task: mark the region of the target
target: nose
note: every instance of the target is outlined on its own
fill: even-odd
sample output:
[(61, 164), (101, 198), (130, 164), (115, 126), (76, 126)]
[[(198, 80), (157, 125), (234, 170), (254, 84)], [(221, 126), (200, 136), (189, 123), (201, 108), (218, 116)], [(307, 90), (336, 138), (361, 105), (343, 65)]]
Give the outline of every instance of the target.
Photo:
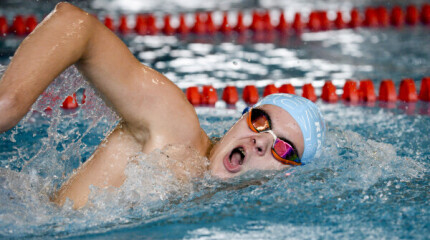
[(252, 137), (253, 145), (253, 151), (258, 154), (256, 155), (263, 156), (270, 150), (273, 143), (273, 136), (268, 132), (261, 132), (263, 133), (258, 133)]

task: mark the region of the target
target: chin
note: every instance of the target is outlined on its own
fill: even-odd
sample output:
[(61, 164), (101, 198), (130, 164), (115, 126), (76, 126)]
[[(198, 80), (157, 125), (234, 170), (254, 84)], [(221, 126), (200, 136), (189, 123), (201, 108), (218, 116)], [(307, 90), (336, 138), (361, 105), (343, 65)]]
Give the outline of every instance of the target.
[(221, 160), (213, 164), (209, 169), (211, 176), (215, 177), (216, 178), (226, 180), (237, 176), (241, 174), (240, 173), (236, 173), (234, 174), (229, 172), (225, 169)]
[[(231, 141), (223, 142), (221, 139), (214, 147), (211, 152), (210, 158), (210, 164), (209, 169), (211, 176), (221, 179), (229, 179), (241, 175), (244, 170), (243, 161), (244, 156), (241, 155), (241, 154), (230, 147), (225, 147), (226, 145), (228, 146), (232, 145)], [(232, 158), (236, 160), (232, 161)]]

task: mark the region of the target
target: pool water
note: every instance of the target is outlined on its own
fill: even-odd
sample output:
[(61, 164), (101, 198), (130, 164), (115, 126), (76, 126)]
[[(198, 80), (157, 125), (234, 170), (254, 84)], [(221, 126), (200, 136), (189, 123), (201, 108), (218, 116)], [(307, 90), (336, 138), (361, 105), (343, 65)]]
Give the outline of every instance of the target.
[[(89, 205), (78, 211), (72, 210), (70, 201), (60, 208), (49, 202), (49, 197), (74, 169), (87, 159), (118, 121), (118, 117), (107, 107), (73, 66), (62, 73), (37, 101), (30, 112), (16, 127), (0, 136), (0, 238), (78, 238), (219, 239), (328, 239), (338, 238), (359, 239), (428, 239), (430, 228), (429, 186), (430, 178), (430, 103), (420, 102), (409, 104), (398, 102), (392, 106), (377, 103), (373, 105), (317, 102), (327, 123), (327, 138), (321, 155), (313, 163), (284, 172), (254, 172), (227, 182), (222, 182), (207, 176), (184, 186), (177, 183), (171, 173), (158, 167), (153, 163), (165, 157), (162, 150), (136, 156), (136, 163), (126, 168), (127, 180), (121, 188), (104, 190), (93, 188)], [(346, 79), (373, 79), (376, 89), (384, 78), (392, 78), (398, 88), (402, 78), (414, 78), (417, 85), (423, 76), (430, 76), (428, 65), (430, 58), (429, 26), (327, 31), (284, 37), (276, 35), (260, 38), (216, 37), (137, 36), (133, 35), (121, 36), (132, 52), (140, 61), (162, 72), (181, 88), (211, 84), (220, 92), (228, 83), (237, 86), (240, 92), (247, 84), (255, 84), (261, 93), (266, 84), (292, 83), (300, 95), (303, 83), (313, 83), (319, 96), (325, 80), (332, 80), (339, 94)], [(204, 106), (195, 107), (203, 128), (212, 137), (222, 136), (240, 116), (245, 103), (241, 101), (234, 106), (228, 106), (220, 101), (214, 107)], [(12, 36), (0, 40), (1, 54), (0, 76), (3, 74), (10, 57), (22, 39)], [(77, 110), (63, 110), (59, 107), (66, 96), (76, 92), (80, 100), (84, 88), (87, 99)], [(305, 11), (325, 5), (323, 1), (293, 2), (290, 7)], [(365, 2), (332, 2), (327, 6), (332, 9), (367, 6)], [(289, 7), (278, 1), (263, 1), (246, 7)], [(178, 11), (195, 10), (177, 2)], [(232, 8), (242, 7), (244, 2), (228, 2)], [(214, 3), (206, 8), (224, 9)], [(53, 111), (44, 111), (47, 106), (51, 106)], [(157, 11), (162, 7), (153, 6)]]

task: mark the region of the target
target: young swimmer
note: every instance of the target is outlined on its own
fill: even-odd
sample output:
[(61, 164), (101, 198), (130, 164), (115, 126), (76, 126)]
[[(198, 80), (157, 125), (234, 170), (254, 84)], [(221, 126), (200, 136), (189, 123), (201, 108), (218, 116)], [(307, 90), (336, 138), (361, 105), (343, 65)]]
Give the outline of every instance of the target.
[[(201, 128), (195, 110), (178, 87), (160, 73), (142, 64), (134, 57), (121, 40), (95, 18), (82, 10), (67, 3), (59, 3), (53, 11), (20, 45), (0, 82), (0, 133), (14, 127), (29, 110), (38, 97), (60, 73), (73, 64), (97, 90), (105, 101), (123, 119), (86, 162), (82, 164), (60, 189), (53, 200), (61, 206), (67, 198), (73, 200), (75, 209), (86, 205), (91, 185), (102, 188), (111, 187), (120, 187), (126, 178), (124, 171), (130, 159), (140, 153), (149, 153), (156, 149), (177, 145), (188, 146), (172, 153), (173, 159), (184, 159), (184, 168), (195, 168), (194, 175), (201, 176), (199, 169), (208, 170), (213, 176), (223, 179), (238, 176), (250, 170), (279, 170), (298, 165), (309, 163), (320, 148), (324, 137), (324, 124), (323, 119), (315, 104), (308, 100), (294, 95), (281, 94), (271, 95), (263, 99), (241, 117), (219, 142), (214, 143)], [(187, 150), (194, 151), (201, 157), (196, 161), (187, 158)], [(203, 157), (210, 160), (207, 168)]]

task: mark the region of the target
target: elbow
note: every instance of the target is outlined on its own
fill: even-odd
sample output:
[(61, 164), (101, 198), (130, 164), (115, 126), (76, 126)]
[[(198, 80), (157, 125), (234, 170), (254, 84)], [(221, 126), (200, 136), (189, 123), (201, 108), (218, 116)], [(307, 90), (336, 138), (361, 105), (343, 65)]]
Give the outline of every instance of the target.
[(89, 18), (90, 20), (90, 14), (75, 6), (69, 3), (65, 2), (61, 2), (56, 5), (54, 9), (51, 13), (51, 15), (55, 16), (60, 17), (60, 20), (56, 20), (61, 22), (63, 21), (81, 19), (79, 20), (88, 20), (86, 21), (87, 23)]
[(0, 98), (0, 133), (2, 133), (14, 127), (18, 123), (25, 113), (23, 115), (19, 109), (19, 105), (16, 99), (16, 98), (8, 96), (1, 95)]
[(54, 13), (63, 13), (72, 12), (77, 10), (80, 9), (71, 4), (67, 2), (61, 2), (57, 4), (56, 5), (54, 9)]

